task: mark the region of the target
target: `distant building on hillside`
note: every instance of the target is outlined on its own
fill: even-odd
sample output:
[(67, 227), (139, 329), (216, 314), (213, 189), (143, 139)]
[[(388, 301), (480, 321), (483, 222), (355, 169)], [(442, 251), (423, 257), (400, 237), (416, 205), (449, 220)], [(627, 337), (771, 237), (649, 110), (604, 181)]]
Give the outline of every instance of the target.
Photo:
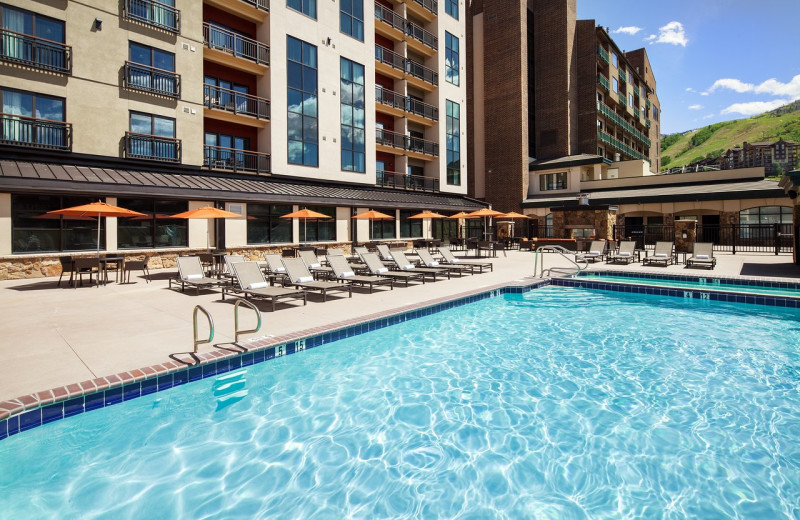
[(800, 143), (791, 142), (780, 139), (778, 141), (744, 142), (741, 147), (735, 147), (728, 150), (719, 158), (719, 164), (722, 169), (730, 169), (756, 167), (764, 167), (767, 175), (775, 173), (778, 166), (783, 171), (788, 171), (794, 169), (800, 156)]

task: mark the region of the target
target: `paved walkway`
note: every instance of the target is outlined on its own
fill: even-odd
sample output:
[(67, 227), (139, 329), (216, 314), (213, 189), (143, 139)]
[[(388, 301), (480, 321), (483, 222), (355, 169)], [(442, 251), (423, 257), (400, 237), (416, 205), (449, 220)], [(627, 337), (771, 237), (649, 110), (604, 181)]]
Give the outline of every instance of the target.
[[(219, 292), (185, 293), (168, 289), (168, 278), (174, 275), (174, 270), (153, 271), (153, 281), (148, 284), (141, 278), (130, 284), (111, 283), (102, 287), (56, 288), (55, 278), (0, 282), (0, 330), (4, 331), (0, 349), (0, 401), (56, 387), (169, 361), (169, 356), (189, 352), (192, 348), (192, 312), (195, 305), (202, 305), (212, 314), (216, 327), (215, 344), (233, 342), (233, 304), (231, 300), (221, 301)], [(263, 312), (262, 330), (253, 336), (282, 335), (328, 325), (357, 317), (517, 280), (532, 281), (534, 254), (511, 251), (492, 260), (495, 272), (387, 290), (377, 288), (371, 296), (366, 290), (355, 289), (352, 299), (335, 294), (324, 304), (318, 296), (310, 295), (308, 306), (292, 301), (279, 305), (274, 315), (267, 304), (259, 305)], [(721, 254), (713, 274), (719, 276), (745, 275), (793, 278), (800, 281), (800, 268), (792, 264), (790, 255), (750, 254)], [(682, 265), (663, 268), (634, 265), (612, 268), (636, 271), (685, 273), (702, 271), (684, 269)], [(545, 254), (545, 267), (568, 264), (556, 254)], [(598, 263), (589, 269), (608, 269), (613, 267)], [(203, 345), (200, 352), (213, 349), (210, 345)], [(246, 327), (254, 319), (247, 317)], [(242, 308), (243, 316), (250, 312)]]

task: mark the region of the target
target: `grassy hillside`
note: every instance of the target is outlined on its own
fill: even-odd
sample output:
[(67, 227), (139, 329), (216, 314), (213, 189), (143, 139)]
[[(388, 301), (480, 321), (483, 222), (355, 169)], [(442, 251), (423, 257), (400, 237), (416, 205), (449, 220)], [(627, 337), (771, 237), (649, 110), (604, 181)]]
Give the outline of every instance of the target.
[(789, 141), (800, 142), (800, 101), (796, 101), (777, 109), (749, 118), (715, 124), (679, 134), (672, 134), (662, 137), (662, 164), (664, 168), (686, 165), (706, 157), (717, 157), (726, 150), (746, 141), (750, 142), (783, 139)]

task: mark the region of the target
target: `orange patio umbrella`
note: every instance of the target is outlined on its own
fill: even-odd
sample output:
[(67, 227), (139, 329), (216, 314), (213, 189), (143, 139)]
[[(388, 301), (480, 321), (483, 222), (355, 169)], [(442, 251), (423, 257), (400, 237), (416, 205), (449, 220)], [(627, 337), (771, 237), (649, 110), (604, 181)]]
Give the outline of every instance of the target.
[(374, 220), (381, 220), (379, 221), (388, 220), (394, 220), (394, 217), (374, 210), (370, 210), (363, 213), (356, 215), (351, 218), (356, 219), (367, 219), (370, 221), (371, 231), (372, 236), (372, 224)]
[[(208, 219), (208, 220), (224, 218), (242, 218), (242, 215), (213, 207), (211, 205), (179, 213), (171, 216), (171, 218), (196, 219)], [(210, 251), (210, 244), (209, 231), (207, 226), (207, 251)]]
[(488, 208), (482, 208), (482, 209), (474, 211), (468, 214), (467, 214), (465, 218), (477, 218), (484, 217), (484, 240), (489, 234), (487, 228), (487, 219), (493, 217), (501, 216), (504, 213)]
[(446, 218), (452, 219), (456, 219), (467, 218), (468, 214), (468, 213), (462, 211), (448, 217)]
[[(438, 213), (432, 212), (428, 210), (421, 211), (422, 212), (409, 217), (409, 219), (432, 219), (447, 218), (446, 216)], [(429, 226), (429, 236), (432, 236), (432, 229), (431, 231), (432, 224), (432, 220)]]
[(327, 219), (331, 218), (330, 216), (305, 208), (304, 209), (298, 210), (282, 216), (280, 217), (287, 219), (299, 218), (303, 219), (304, 225), (304, 236), (307, 237), (307, 220), (311, 219), (315, 220), (322, 219)]
[(134, 217), (143, 216), (144, 214), (139, 212), (112, 205), (100, 201), (87, 204), (47, 212), (47, 214), (81, 218), (84, 217), (97, 217), (98, 221), (97, 242), (97, 252), (99, 258), (100, 252), (100, 245), (101, 217)]
[(526, 215), (511, 211), (498, 216), (500, 218), (513, 219), (508, 222), (511, 226), (511, 236), (514, 237), (514, 229), (515, 223), (514, 219), (526, 219), (530, 218)]

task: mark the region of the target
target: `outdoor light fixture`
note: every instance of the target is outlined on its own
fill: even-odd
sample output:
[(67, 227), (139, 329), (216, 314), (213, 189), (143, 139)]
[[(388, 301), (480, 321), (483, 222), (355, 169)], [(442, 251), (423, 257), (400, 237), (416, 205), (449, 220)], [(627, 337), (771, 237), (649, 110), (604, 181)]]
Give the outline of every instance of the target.
[(94, 29), (98, 31), (102, 30), (102, 19), (98, 18), (95, 18), (94, 23)]
[(688, 233), (684, 230), (682, 233), (682, 237), (683, 239), (687, 239), (688, 237)]

